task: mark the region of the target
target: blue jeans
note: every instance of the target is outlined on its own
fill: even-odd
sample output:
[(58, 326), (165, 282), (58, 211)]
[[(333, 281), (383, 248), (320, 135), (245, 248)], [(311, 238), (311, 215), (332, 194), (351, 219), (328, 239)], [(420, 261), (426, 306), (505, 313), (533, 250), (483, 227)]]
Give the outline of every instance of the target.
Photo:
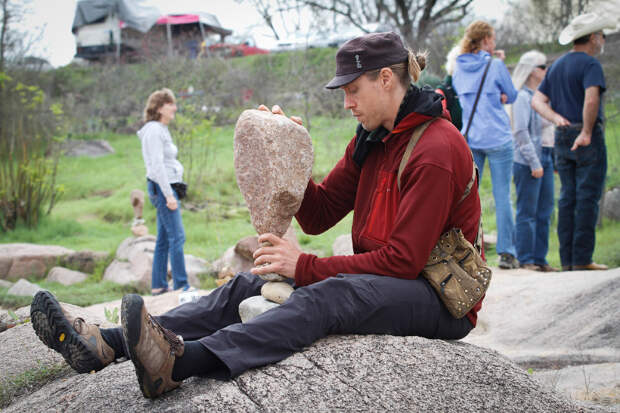
[(474, 160), (482, 177), (485, 159), (488, 156), (491, 174), (492, 188), (496, 211), (497, 239), (496, 250), (498, 254), (506, 253), (516, 256), (516, 252), (514, 240), (514, 232), (515, 232), (512, 206), (510, 198), (510, 188), (512, 175), (514, 150), (512, 140), (504, 144), (494, 148), (484, 149), (472, 149)]
[(581, 129), (581, 125), (574, 125), (556, 128), (555, 141), (555, 160), (561, 183), (561, 189), (558, 207), (558, 234), (561, 260), (562, 266), (587, 265), (591, 263), (595, 244), (595, 228), (598, 216), (599, 204), (603, 189), (607, 168), (607, 157), (603, 129), (599, 123), (594, 128), (590, 145), (584, 147), (580, 147), (575, 151), (570, 150)]
[(517, 199), (516, 204), (516, 230), (515, 235), (516, 241), (517, 259), (522, 264), (548, 264), (546, 257), (548, 250), (550, 220), (554, 204), (554, 186), (553, 149), (543, 147), (541, 161), (544, 175), (540, 178), (532, 178), (530, 166), (515, 162), (513, 168)]
[(168, 287), (167, 276), (168, 255), (170, 259), (174, 289), (178, 289), (188, 285), (187, 276), (184, 258), (183, 246), (185, 241), (185, 236), (177, 194), (173, 191), (174, 196), (177, 200), (179, 207), (175, 210), (170, 210), (166, 205), (166, 199), (158, 184), (148, 179), (147, 184), (148, 194), (151, 202), (156, 209), (157, 215), (157, 237), (153, 260), (152, 275), (152, 289)]

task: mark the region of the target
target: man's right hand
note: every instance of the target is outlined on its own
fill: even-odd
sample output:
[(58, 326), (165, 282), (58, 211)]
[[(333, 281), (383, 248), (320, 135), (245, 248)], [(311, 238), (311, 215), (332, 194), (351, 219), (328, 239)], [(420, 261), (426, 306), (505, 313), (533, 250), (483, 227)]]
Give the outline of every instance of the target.
[(591, 141), (591, 134), (584, 133), (583, 129), (581, 132), (575, 140), (573, 146), (571, 147), (571, 151), (575, 151), (580, 146), (585, 146), (583, 147), (590, 145)]

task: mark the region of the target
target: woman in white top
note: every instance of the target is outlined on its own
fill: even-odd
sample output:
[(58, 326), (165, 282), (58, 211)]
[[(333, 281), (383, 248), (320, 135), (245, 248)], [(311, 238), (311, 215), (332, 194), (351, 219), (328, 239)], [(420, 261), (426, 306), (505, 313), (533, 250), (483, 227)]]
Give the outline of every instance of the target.
[(522, 267), (531, 270), (547, 272), (557, 271), (547, 261), (550, 220), (554, 205), (553, 143), (548, 141), (548, 132), (544, 132), (546, 126), (544, 120), (531, 106), (532, 97), (545, 76), (547, 60), (544, 54), (533, 49), (523, 54), (514, 70), (512, 78), (514, 86), (519, 89), (517, 98), (512, 107), (512, 122), (515, 147), (513, 170), (513, 174), (516, 191), (516, 224), (515, 241), (518, 259)]
[(179, 198), (174, 186), (182, 182), (183, 168), (180, 162), (176, 159), (178, 150), (173, 142), (167, 126), (173, 120), (177, 109), (174, 96), (171, 90), (165, 88), (154, 92), (148, 98), (144, 112), (145, 125), (137, 132), (142, 144), (142, 153), (146, 168), (147, 185), (149, 198), (157, 211), (157, 238), (153, 261), (152, 274), (152, 295), (158, 295), (168, 291), (167, 275), (168, 255), (170, 259), (174, 289), (182, 289), (186, 291), (192, 289), (188, 284), (184, 258), (183, 246), (185, 241), (185, 234), (181, 217)]

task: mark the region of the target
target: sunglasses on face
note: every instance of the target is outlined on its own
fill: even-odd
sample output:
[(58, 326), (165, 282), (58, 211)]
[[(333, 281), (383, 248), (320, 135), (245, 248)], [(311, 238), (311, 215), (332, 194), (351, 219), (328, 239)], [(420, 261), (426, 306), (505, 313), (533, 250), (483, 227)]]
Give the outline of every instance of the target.
[(535, 67), (542, 69), (543, 70), (545, 70), (547, 66), (544, 64), (543, 65), (539, 65)]

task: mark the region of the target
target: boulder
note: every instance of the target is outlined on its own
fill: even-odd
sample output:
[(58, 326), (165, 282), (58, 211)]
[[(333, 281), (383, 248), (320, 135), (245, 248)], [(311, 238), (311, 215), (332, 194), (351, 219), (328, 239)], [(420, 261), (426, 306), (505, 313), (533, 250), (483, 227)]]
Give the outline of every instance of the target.
[(108, 253), (104, 252), (85, 250), (74, 252), (62, 258), (60, 264), (64, 267), (90, 274), (94, 272), (96, 265), (100, 262), (105, 261), (108, 257)]
[(257, 248), (258, 250), (258, 236), (254, 235), (255, 236), (249, 236), (245, 237), (238, 241), (234, 248), (234, 252), (244, 259), (248, 261), (253, 261), (253, 255)]
[(71, 157), (85, 156), (93, 158), (104, 156), (115, 152), (112, 146), (105, 140), (95, 139), (97, 140), (80, 140), (66, 139), (62, 145), (62, 149), (65, 155)]
[(620, 218), (620, 186), (605, 193), (603, 200), (602, 210), (603, 216), (609, 219), (618, 221)]
[(292, 218), (299, 208), (312, 171), (313, 151), (311, 139), (306, 129), (284, 116), (275, 115), (268, 111), (246, 110), (240, 116), (236, 124), (234, 140), (234, 163), (237, 182), (247, 204), (253, 225), (259, 235), (269, 232), (282, 237), (288, 228)]
[(603, 405), (616, 406), (616, 412), (620, 410), (620, 363), (602, 363), (598, 364), (593, 364), (577, 366), (569, 366), (559, 370), (542, 370), (534, 369), (532, 372), (533, 377), (551, 391), (556, 391), (571, 399), (588, 401)]
[(336, 256), (353, 255), (352, 237), (351, 234), (344, 234), (337, 237), (333, 243), (332, 246), (333, 255)]
[(226, 267), (232, 274), (236, 274), (239, 272), (249, 272), (254, 265), (252, 261), (245, 258), (241, 255), (235, 252), (235, 248), (234, 246), (227, 249), (221, 257), (213, 262), (212, 267), (212, 271), (216, 274), (220, 274)]
[(616, 312), (620, 298), (620, 268), (603, 271), (580, 271), (549, 273), (530, 272), (523, 270), (502, 270), (494, 268), (493, 278), (482, 305), (482, 309), (478, 314), (478, 325), (463, 341), (491, 348), (509, 357), (520, 364), (535, 369), (610, 362), (620, 362), (620, 326)]
[(10, 282), (2, 279), (0, 279), (0, 288), (9, 288), (14, 284)]
[[(150, 234), (143, 237), (128, 237), (122, 242), (117, 249), (115, 258), (106, 269), (103, 276), (103, 279), (122, 284), (129, 284), (134, 285), (141, 290), (145, 292), (151, 290), (151, 280), (153, 260), (156, 238)], [(185, 256), (186, 269), (189, 284), (196, 287), (200, 285), (197, 275), (210, 272), (210, 268), (207, 262), (200, 258), (187, 254)], [(168, 262), (168, 277), (171, 278), (170, 269), (170, 262)]]
[[(97, 411), (116, 412), (183, 411), (304, 412), (327, 411), (496, 411), (521, 413), (525, 411), (579, 411), (583, 406), (543, 387), (528, 374), (509, 360), (493, 351), (464, 343), (413, 337), (340, 335), (328, 337), (278, 363), (250, 370), (231, 381), (224, 381), (195, 377), (185, 380), (181, 387), (155, 400), (145, 399), (140, 392), (132, 362), (113, 364), (95, 374), (58, 373), (59, 378), (35, 384), (19, 398), (11, 398), (3, 412), (46, 411)], [(63, 365), (59, 355), (45, 347), (34, 335), (29, 324), (0, 333), (1, 358), (3, 375), (10, 375), (17, 371), (39, 371)]]
[(18, 296), (33, 296), (39, 291), (43, 289), (37, 285), (30, 282), (24, 279), (19, 279), (7, 292), (8, 294)]
[(75, 251), (59, 246), (42, 245), (22, 243), (17, 243), (13, 244), (0, 244), (0, 278), (4, 279), (15, 280), (32, 276), (39, 278), (43, 278), (53, 266), (57, 265), (63, 258), (75, 252)]
[(58, 282), (66, 286), (82, 282), (87, 279), (88, 275), (84, 273), (77, 271), (70, 270), (66, 268), (62, 267), (53, 267), (49, 272), (46, 279), (48, 281), (53, 281)]
[(0, 332), (4, 331), (8, 328), (10, 328), (23, 323), (29, 321), (30, 317), (30, 306), (25, 306), (27, 307), (22, 307), (10, 313), (8, 310), (0, 310)]

